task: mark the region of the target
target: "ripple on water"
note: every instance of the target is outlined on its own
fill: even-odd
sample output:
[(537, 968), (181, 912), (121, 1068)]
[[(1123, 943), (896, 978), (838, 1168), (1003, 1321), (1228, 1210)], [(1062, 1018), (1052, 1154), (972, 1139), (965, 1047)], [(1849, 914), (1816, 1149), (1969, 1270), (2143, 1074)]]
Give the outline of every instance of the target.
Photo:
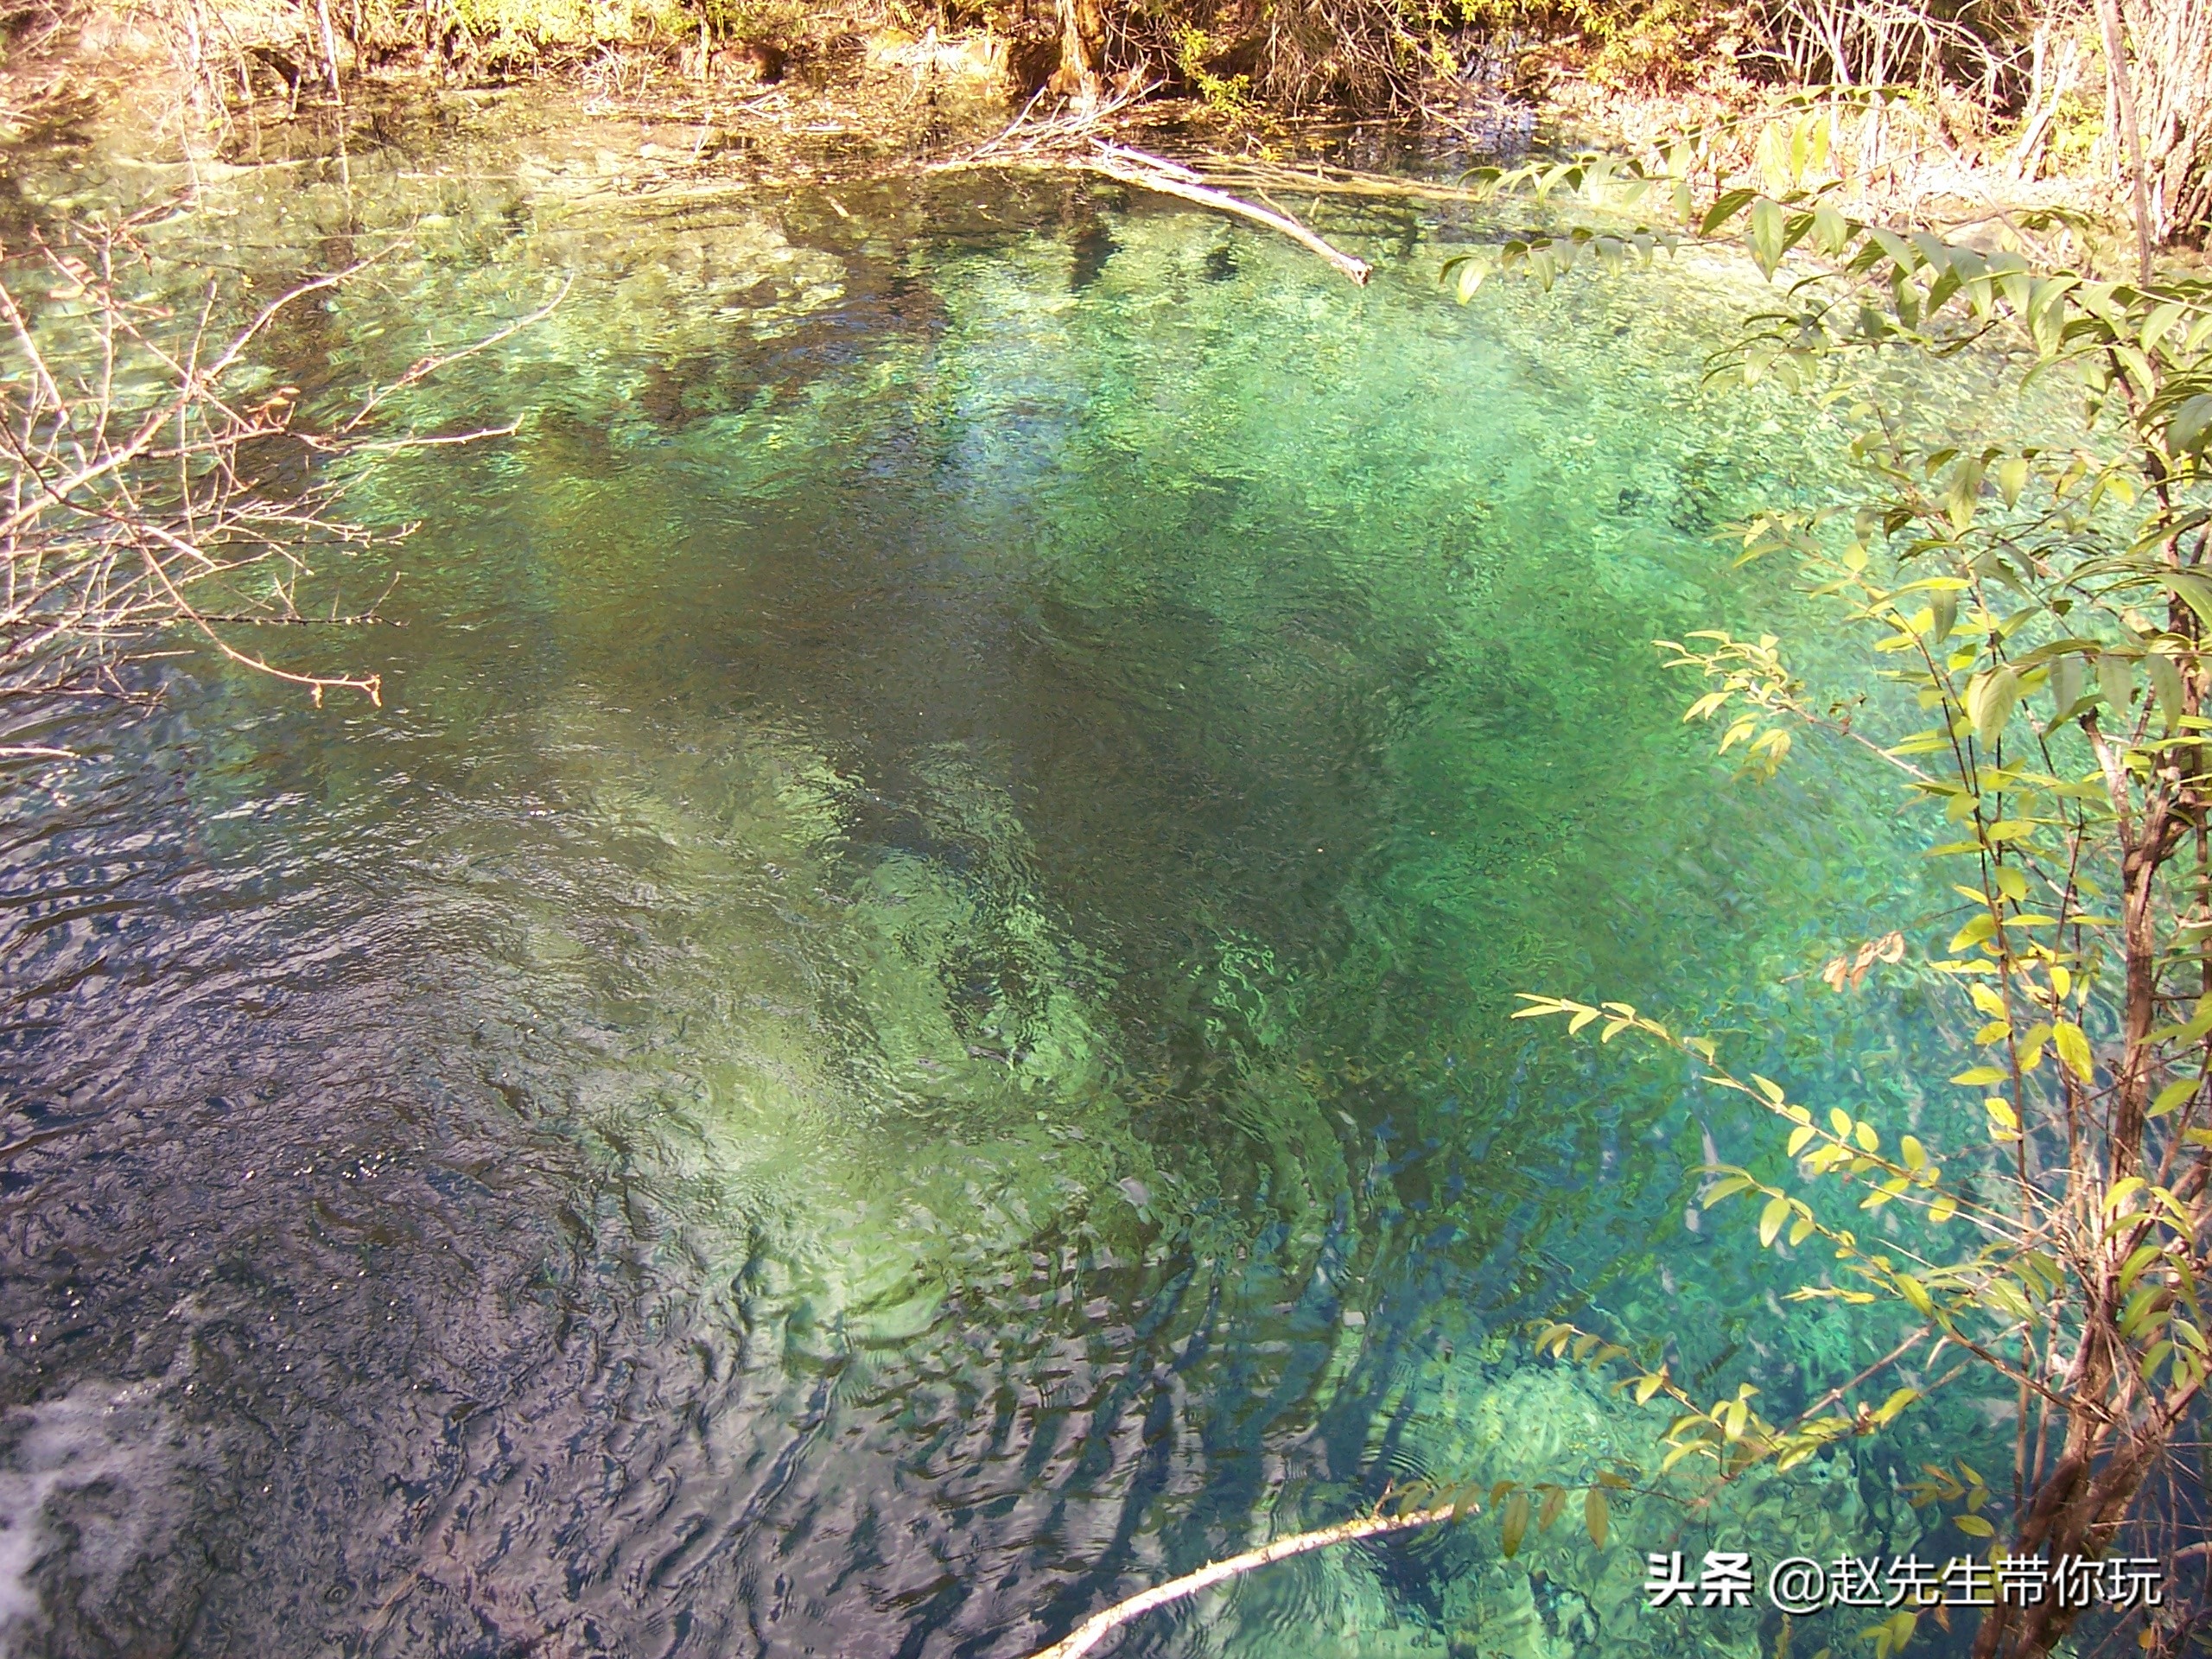
[[(321, 385), (411, 361), (419, 335), (578, 278), (562, 311), (413, 410), (426, 426), (524, 421), (511, 443), (413, 455), (359, 485), (361, 510), (425, 523), (394, 569), (383, 709), (327, 709), (195, 663), (114, 757), (28, 792), (0, 849), (11, 1024), (0, 1043), (0, 1618), (23, 1653), (1019, 1654), (1135, 1586), (1372, 1499), (1392, 1476), (1498, 1465), (1504, 1401), (1550, 1427), (1514, 1444), (1565, 1478), (1624, 1440), (1618, 1401), (1531, 1377), (1501, 1335), (1580, 1274), (1711, 1358), (1746, 1271), (1709, 1242), (1660, 1287), (1642, 1265), (1687, 1163), (1671, 1077), (1594, 1084), (1505, 1029), (1510, 992), (1540, 983), (1637, 993), (1651, 962), (1732, 995), (1797, 945), (1741, 919), (1868, 891), (1850, 849), (1715, 788), (1649, 654), (1652, 634), (1713, 621), (1711, 513), (1820, 472), (1753, 407), (1692, 405), (1715, 303), (1685, 283), (1510, 294), (1491, 314), (1440, 308), (1424, 244), (1356, 293), (1286, 249), (1187, 213), (983, 181), (888, 187), (830, 214), (814, 197), (554, 213), (522, 186), (400, 181), (363, 157), (355, 215), (391, 224), (434, 200), (442, 220), (359, 293), (276, 338)], [(1545, 1542), (1513, 1565), (1471, 1533), (1290, 1565), (1157, 1622), (1154, 1651), (1458, 1654), (1478, 1625), (1531, 1659), (1695, 1645), (1616, 1592), (1623, 1562)], [(308, 245), (324, 199), (240, 202), (267, 249)]]

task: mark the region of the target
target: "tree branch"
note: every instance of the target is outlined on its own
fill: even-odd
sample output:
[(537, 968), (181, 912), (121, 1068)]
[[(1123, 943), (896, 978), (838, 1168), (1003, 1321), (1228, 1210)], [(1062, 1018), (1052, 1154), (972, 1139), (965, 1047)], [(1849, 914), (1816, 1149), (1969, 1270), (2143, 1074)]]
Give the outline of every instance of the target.
[(1123, 1625), (1154, 1609), (1189, 1597), (1200, 1591), (1283, 1559), (1338, 1544), (1427, 1527), (1452, 1519), (1456, 1506), (1446, 1504), (1398, 1516), (1373, 1516), (1275, 1540), (1266, 1546), (1217, 1562), (1122, 1601), (1091, 1617), (1061, 1641), (1033, 1655), (1031, 1659), (1079, 1659)]

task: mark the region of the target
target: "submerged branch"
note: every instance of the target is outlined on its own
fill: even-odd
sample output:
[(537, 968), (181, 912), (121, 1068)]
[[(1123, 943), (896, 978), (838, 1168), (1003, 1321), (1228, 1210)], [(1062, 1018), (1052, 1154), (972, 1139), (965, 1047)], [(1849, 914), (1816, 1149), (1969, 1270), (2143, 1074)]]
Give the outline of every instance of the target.
[(935, 170), (955, 170), (988, 167), (1049, 168), (1090, 174), (1251, 221), (1281, 235), (1327, 261), (1357, 285), (1366, 285), (1372, 270), (1368, 263), (1338, 248), (1288, 214), (1245, 200), (1208, 182), (1204, 175), (1173, 160), (1104, 139), (1100, 134), (1104, 120), (1128, 99), (1087, 113), (1059, 116), (1033, 124), (1033, 99), (1005, 131), (956, 160), (940, 163)]
[(1278, 1539), (1261, 1548), (1217, 1562), (1122, 1601), (1090, 1618), (1062, 1641), (1032, 1656), (1030, 1659), (1079, 1659), (1116, 1630), (1148, 1611), (1274, 1562), (1332, 1545), (1438, 1524), (1453, 1518), (1456, 1506), (1449, 1503), (1400, 1516), (1373, 1516)]
[(1274, 231), (1325, 259), (1358, 285), (1366, 285), (1372, 270), (1367, 262), (1344, 252), (1289, 216), (1198, 182), (1191, 170), (1141, 152), (1115, 146), (1100, 146), (1092, 155), (1071, 162), (1076, 168), (1248, 219)]

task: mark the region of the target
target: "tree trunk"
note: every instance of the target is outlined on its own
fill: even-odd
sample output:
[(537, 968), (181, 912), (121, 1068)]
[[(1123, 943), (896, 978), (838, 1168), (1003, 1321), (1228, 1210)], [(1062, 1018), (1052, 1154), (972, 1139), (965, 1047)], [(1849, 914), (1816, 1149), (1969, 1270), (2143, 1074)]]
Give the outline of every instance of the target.
[(2124, 143), (2124, 165), (2129, 180), (2138, 255), (2138, 281), (2147, 285), (2151, 276), (2151, 250), (2154, 240), (2164, 240), (2152, 223), (2141, 130), (2130, 73), (2119, 0), (2098, 0), (2098, 10), (2106, 48), (2108, 85)]
[[(2161, 1396), (2143, 1385), (2133, 1355), (2117, 1326), (2124, 1296), (2115, 1261), (2107, 1260), (2087, 1290), (2088, 1327), (2070, 1372), (2059, 1391), (2068, 1399), (2103, 1408), (2101, 1414), (2084, 1408), (2071, 1412), (2063, 1452), (2047, 1477), (2036, 1488), (2018, 1522), (2012, 1554), (2062, 1557), (2103, 1558), (2126, 1522), (2139, 1491), (2171, 1446), (2175, 1426), (2185, 1419), (2200, 1395), (2201, 1382), (2187, 1382)], [(2084, 1609), (2058, 1606), (2054, 1597), (2028, 1606), (1992, 1605), (1978, 1628), (1973, 1659), (2030, 1659), (2047, 1654), (2064, 1638)]]
[[(2141, 1444), (2129, 1441), (2099, 1470), (2095, 1463), (2109, 1438), (2109, 1431), (2085, 1409), (2070, 1414), (2064, 1448), (2050, 1473), (2034, 1491), (2017, 1526), (2016, 1554), (2100, 1556), (2126, 1514), (2149, 1464)], [(2055, 1599), (2032, 1606), (1992, 1605), (1980, 1625), (1973, 1649), (1974, 1659), (2022, 1659), (2046, 1653), (2069, 1630), (2080, 1610), (2057, 1608)], [(2113, 1394), (2113, 1334), (2092, 1313), (2093, 1325), (2063, 1391), (2070, 1398), (2102, 1402)]]
[(1053, 89), (1084, 109), (1094, 108), (1103, 96), (1102, 67), (1104, 28), (1099, 0), (1057, 0), (1061, 40), (1059, 67), (1050, 82)]
[(2149, 198), (2152, 240), (2156, 243), (2201, 238), (2212, 222), (2212, 184), (2206, 176), (2212, 167), (2212, 4), (2206, 0), (2099, 0), (2117, 10), (2125, 3), (2126, 28), (2136, 43), (2127, 77), (2139, 112), (2145, 189)]
[[(2168, 854), (2168, 815), (2161, 801), (2147, 803), (2139, 840), (2125, 848), (2122, 862), (2124, 974), (2121, 1013), (2123, 1048), (2115, 1078), (2108, 1179), (2114, 1183), (2137, 1173), (2141, 1162), (2155, 1054), (2148, 1036), (2158, 1019), (2158, 940), (2153, 908), (2157, 901), (2156, 877)], [(2147, 282), (2149, 255), (2146, 226), (2140, 251)]]
[[(2131, 1441), (2093, 1474), (2087, 1459), (2063, 1456), (2033, 1501), (2014, 1549), (2016, 1554), (2044, 1554), (2052, 1562), (2065, 1555), (2101, 1558), (2120, 1528), (2153, 1459), (2152, 1448)], [(2068, 1633), (2083, 1609), (2058, 1606), (2055, 1598), (2029, 1606), (1993, 1605), (1982, 1619), (1973, 1649), (1974, 1659), (2027, 1659), (2049, 1653)]]

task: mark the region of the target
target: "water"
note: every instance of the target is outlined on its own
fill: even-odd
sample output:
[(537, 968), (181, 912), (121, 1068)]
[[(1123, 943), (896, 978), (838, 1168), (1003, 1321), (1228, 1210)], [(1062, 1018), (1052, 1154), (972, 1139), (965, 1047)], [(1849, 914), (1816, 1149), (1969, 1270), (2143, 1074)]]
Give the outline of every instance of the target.
[[(1363, 291), (1290, 247), (1211, 217), (1088, 186), (962, 175), (857, 185), (626, 194), (606, 188), (601, 133), (560, 129), (354, 158), (353, 184), (233, 182), (154, 235), (164, 258), (229, 257), (271, 281), (416, 232), (351, 289), (275, 334), (276, 372), (324, 401), (575, 284), (552, 319), (438, 379), (397, 411), (417, 431), (522, 421), (512, 439), (399, 456), (358, 482), (353, 512), (422, 527), (397, 549), (321, 573), (345, 609), (391, 587), (383, 626), (260, 641), (289, 662), (380, 669), (385, 704), (306, 698), (197, 658), (167, 664), (165, 703), (94, 764), (20, 779), (4, 857), (10, 1021), (0, 1150), (0, 1637), (22, 1653), (1023, 1655), (1113, 1599), (1285, 1529), (1345, 1517), (1414, 1473), (1586, 1480), (1605, 1459), (1648, 1459), (1656, 1426), (1586, 1378), (1527, 1356), (1524, 1322), (1570, 1306), (1648, 1335), (1718, 1392), (1755, 1376), (1775, 1408), (1850, 1368), (1867, 1338), (1837, 1314), (1773, 1312), (1802, 1269), (1681, 1220), (1702, 1133), (1735, 1122), (1655, 1056), (1579, 1049), (1506, 1020), (1516, 990), (1624, 996), (1753, 1034), (1781, 1076), (1835, 1077), (1829, 1046), (1906, 1042), (1890, 1005), (1808, 994), (1806, 971), (1916, 893), (1874, 781), (1819, 754), (1770, 786), (1731, 781), (1649, 643), (1690, 628), (1795, 617), (1781, 575), (1731, 571), (1716, 525), (1836, 478), (1835, 429), (1782, 394), (1707, 394), (1700, 379), (1748, 289), (1693, 266), (1443, 302), (1437, 264), (1481, 226), (1320, 206), (1322, 222), (1380, 267)], [(1133, 1630), (1127, 1653), (1566, 1656), (1771, 1649), (1756, 1614), (1643, 1613), (1642, 1551), (1743, 1541), (1764, 1559), (1917, 1537), (1891, 1480), (1901, 1451), (1868, 1448), (1743, 1491), (1693, 1526), (1656, 1499), (1624, 1503), (1604, 1553), (1563, 1522), (1505, 1561), (1493, 1526), (1284, 1565)], [(1872, 1060), (1852, 1088), (1908, 1098)]]

